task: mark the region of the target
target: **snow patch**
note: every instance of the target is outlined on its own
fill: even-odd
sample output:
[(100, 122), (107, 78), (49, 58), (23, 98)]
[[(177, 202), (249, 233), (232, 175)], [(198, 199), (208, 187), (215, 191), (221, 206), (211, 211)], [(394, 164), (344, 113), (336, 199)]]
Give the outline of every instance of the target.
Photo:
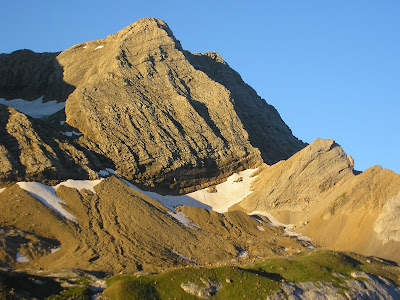
[(238, 257), (240, 258), (244, 258), (248, 256), (248, 252), (246, 251), (241, 251), (240, 253), (239, 251)]
[(64, 209), (63, 205), (66, 203), (55, 194), (56, 188), (54, 187), (45, 185), (41, 183), (35, 182), (18, 182), (19, 187), (23, 189), (38, 199), (44, 204), (50, 208), (54, 210), (64, 217), (76, 223), (76, 218), (70, 213)]
[(100, 176), (104, 177), (109, 176), (110, 173), (105, 170), (99, 170), (101, 171), (97, 172)]
[(88, 47), (86, 45), (82, 47), (85, 49)]
[[(256, 177), (250, 177), (257, 169), (249, 169), (232, 175), (224, 182), (215, 186), (217, 192), (213, 193), (208, 192), (208, 188), (196, 191), (185, 195), (177, 196), (166, 195), (164, 196), (154, 192), (143, 191), (127, 181), (119, 178), (129, 186), (142, 193), (156, 200), (167, 207), (175, 207), (184, 205), (214, 210), (215, 212), (223, 213), (227, 212), (229, 207), (239, 202), (252, 193), (250, 189), (251, 184)], [(117, 175), (113, 170), (113, 174)], [(108, 168), (107, 171), (111, 172)]]
[[(108, 168), (104, 169), (106, 170), (101, 170), (97, 173), (101, 176), (106, 177), (110, 175), (111, 174), (113, 174), (117, 176), (118, 177), (119, 177), (117, 173), (112, 169)], [(123, 182), (127, 183), (126, 181)]]
[(19, 251), (16, 255), (16, 261), (20, 263), (28, 263), (30, 261), (27, 257), (23, 256)]
[(64, 135), (70, 137), (74, 136), (72, 135), (81, 136), (82, 134), (82, 133), (74, 131), (69, 131), (71, 132), (60, 132)]
[(1, 193), (7, 188), (0, 188), (0, 193)]
[(195, 261), (173, 250), (171, 250), (171, 254), (172, 253), (178, 256), (182, 259), (192, 263), (198, 265), (198, 262)]
[(260, 226), (257, 226), (257, 229), (260, 231), (265, 231), (264, 227)]
[(251, 215), (261, 215), (266, 217), (272, 222), (270, 223), (266, 223), (272, 225), (276, 227), (280, 226), (285, 227), (289, 226), (291, 225), (284, 224), (280, 222), (274, 217), (269, 213), (265, 211), (254, 211), (248, 214)]
[(179, 212), (174, 213), (172, 212), (168, 212), (169, 216), (170, 215), (177, 220), (186, 227), (192, 228), (194, 227), (200, 229), (201, 229), (199, 226), (190, 221), (190, 220), (184, 213), (177, 211)]
[(33, 101), (27, 101), (22, 99), (6, 100), (0, 97), (0, 103), (9, 107), (13, 107), (14, 108), (21, 112), (34, 118), (44, 118), (49, 116), (65, 108), (65, 102), (61, 102), (59, 103), (55, 100), (43, 102), (43, 96)]
[(52, 254), (60, 250), (61, 247), (59, 246), (50, 250)]
[(293, 231), (292, 232), (293, 226), (293, 224), (284, 224), (280, 222), (274, 217), (269, 213), (265, 211), (254, 211), (249, 213), (249, 215), (261, 215), (266, 217), (270, 220), (272, 224), (271, 224), (264, 222), (265, 223), (276, 227), (281, 226), (279, 227), (284, 227), (284, 234), (290, 237), (296, 237), (298, 241), (302, 241), (309, 242), (310, 245), (311, 246), (312, 246), (310, 243), (312, 240), (310, 237), (302, 235)]
[(97, 46), (94, 50), (103, 48), (104, 46), (105, 45), (101, 45)]
[(104, 179), (92, 180), (79, 180), (67, 179), (69, 180), (60, 183), (54, 187), (55, 189), (56, 190), (57, 190), (59, 186), (64, 186), (72, 188), (74, 188), (80, 191), (83, 189), (89, 190), (94, 193), (95, 193), (94, 187), (102, 181)]

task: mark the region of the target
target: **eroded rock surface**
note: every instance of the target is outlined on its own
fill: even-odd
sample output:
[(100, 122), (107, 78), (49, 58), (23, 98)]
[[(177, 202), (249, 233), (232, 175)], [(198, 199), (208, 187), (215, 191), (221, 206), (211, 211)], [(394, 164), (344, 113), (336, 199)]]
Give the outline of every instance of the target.
[(270, 300), (296, 299), (301, 300), (313, 299), (317, 300), (338, 299), (379, 299), (383, 300), (390, 299), (398, 299), (400, 296), (400, 288), (392, 282), (384, 278), (375, 276), (365, 273), (358, 272), (354, 277), (359, 277), (359, 280), (351, 279), (346, 280), (339, 288), (328, 282), (305, 282), (295, 283), (289, 282), (281, 284), (281, 290), (266, 298)]

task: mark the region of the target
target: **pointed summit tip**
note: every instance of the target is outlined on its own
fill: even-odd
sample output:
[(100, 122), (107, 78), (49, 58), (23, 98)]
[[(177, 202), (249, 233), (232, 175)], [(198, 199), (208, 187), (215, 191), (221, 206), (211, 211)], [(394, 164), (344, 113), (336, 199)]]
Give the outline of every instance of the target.
[(164, 26), (168, 27), (168, 26), (163, 20), (151, 17), (147, 17), (140, 19), (133, 23), (132, 25), (136, 25), (134, 24), (145, 26)]
[[(162, 20), (160, 19), (150, 17), (146, 17), (138, 20), (135, 22), (116, 33), (109, 36), (115, 38), (122, 40), (129, 39), (135, 36), (139, 35), (144, 36), (151, 37), (151, 39), (158, 37), (166, 36), (172, 39), (175, 43), (178, 42), (169, 26)], [(179, 42), (178, 44), (179, 48), (181, 47)]]
[(124, 35), (133, 31), (134, 32), (138, 32), (142, 31), (144, 32), (153, 31), (159, 29), (166, 31), (168, 35), (173, 36), (171, 29), (169, 27), (163, 20), (155, 18), (150, 17), (147, 17), (140, 19), (118, 32), (118, 36)]

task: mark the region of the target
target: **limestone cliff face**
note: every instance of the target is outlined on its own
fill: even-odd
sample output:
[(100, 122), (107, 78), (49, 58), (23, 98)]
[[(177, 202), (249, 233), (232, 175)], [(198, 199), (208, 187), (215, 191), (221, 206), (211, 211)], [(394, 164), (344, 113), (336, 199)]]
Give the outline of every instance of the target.
[(345, 154), (342, 148), (332, 140), (323, 140), (319, 139), (314, 142), (285, 161), (280, 162), (272, 166), (263, 166), (253, 186), (254, 192), (235, 207), (251, 211), (268, 211), (282, 222), (295, 224), (297, 230), (309, 235), (314, 241), (330, 249), (345, 251), (353, 251), (367, 255), (373, 255), (400, 262), (400, 230), (398, 219), (398, 208), (400, 204), (400, 175), (379, 166), (373, 167), (360, 174), (353, 169), (353, 159)]
[[(184, 50), (163, 21), (151, 18), (145, 18), (102, 40), (79, 44), (58, 54), (52, 63), (46, 60), (47, 73), (42, 76), (34, 98), (41, 93), (49, 100), (50, 96), (60, 101), (66, 100), (65, 114), (67, 123), (83, 134), (76, 143), (81, 147), (111, 160), (111, 166), (123, 177), (148, 186), (161, 186), (177, 190), (209, 184), (236, 171), (265, 162), (273, 163), (286, 158), (305, 146), (291, 132), (274, 108), (267, 104), (216, 54), (192, 54)], [(24, 90), (23, 94), (13, 93), (14, 97), (26, 96), (29, 86), (25, 89), (20, 87), (16, 90)], [(4, 96), (9, 98), (11, 94), (4, 92)], [(3, 89), (13, 84), (7, 83)]]

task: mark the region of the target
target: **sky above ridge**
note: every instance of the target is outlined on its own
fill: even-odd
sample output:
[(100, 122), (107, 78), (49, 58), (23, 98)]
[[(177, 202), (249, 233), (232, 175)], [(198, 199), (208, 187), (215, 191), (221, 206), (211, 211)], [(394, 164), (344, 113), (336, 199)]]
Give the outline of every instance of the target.
[(400, 173), (400, 0), (375, 1), (369, 0), (309, 1), (279, 0), (248, 1), (246, 5), (241, 1), (90, 1), (22, 1), (3, 1), (0, 13), (0, 53), (8, 53), (20, 49), (30, 49), (37, 52), (52, 52), (64, 50), (78, 43), (104, 38), (143, 17), (156, 17), (165, 21), (184, 48), (192, 52), (214, 51), (219, 53), (227, 63), (241, 75), (244, 81), (254, 88), (260, 96), (277, 109), (283, 119), (299, 139), (309, 143), (319, 137), (335, 139), (354, 160), (356, 169), (363, 170), (377, 164)]

